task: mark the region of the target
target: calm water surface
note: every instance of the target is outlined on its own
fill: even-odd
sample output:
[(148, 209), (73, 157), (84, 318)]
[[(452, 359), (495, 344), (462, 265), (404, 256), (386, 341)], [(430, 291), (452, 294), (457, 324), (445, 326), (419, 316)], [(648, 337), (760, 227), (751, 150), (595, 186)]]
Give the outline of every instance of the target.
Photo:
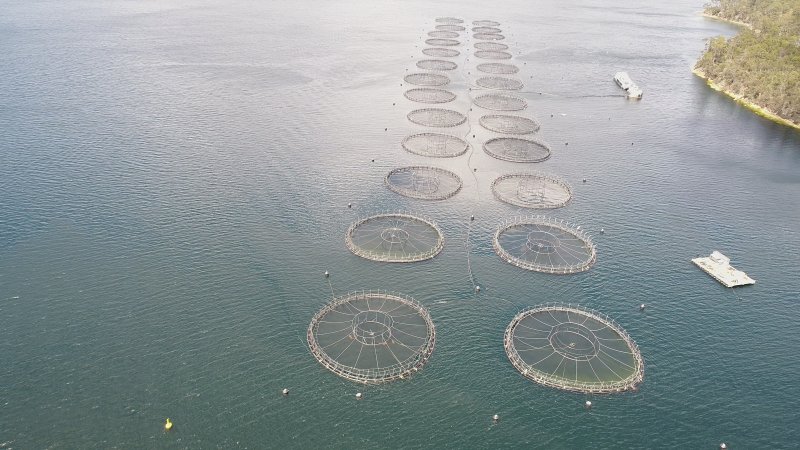
[[(392, 2), (0, 1), (0, 351), (0, 448), (534, 448), (714, 448), (723, 440), (732, 448), (791, 448), (800, 441), (797, 423), (800, 271), (800, 133), (759, 118), (711, 90), (689, 72), (709, 36), (735, 33), (734, 27), (700, 18), (701, 0), (638, 4), (592, 0), (524, 2)], [(425, 130), (404, 118), (416, 105), (405, 99), (402, 76), (412, 71), (437, 16), (501, 21), (529, 107), (554, 155), (535, 167), (562, 175), (574, 186), (574, 202), (551, 215), (581, 224), (597, 241), (599, 262), (587, 273), (561, 277), (525, 272), (501, 261), (491, 249), (491, 235), (501, 219), (524, 212), (493, 199), (490, 181), (521, 166), (492, 159), (479, 149), (493, 135), (477, 127), (478, 111), (468, 113), (475, 72), (471, 33), (463, 33), (450, 89), (459, 95), (452, 107), (470, 116), (467, 124), (450, 130), (469, 140), (473, 150), (458, 158), (433, 162), (462, 176), (464, 190), (442, 203), (401, 198), (384, 187), (383, 176), (395, 166), (432, 163), (400, 149), (404, 136)], [(645, 381), (637, 393), (588, 397), (541, 387), (518, 375), (503, 353), (502, 331), (520, 308), (550, 301), (582, 304), (613, 316), (637, 341), (645, 358)], [(430, 308), (437, 330), (436, 350), (426, 369), (410, 380), (377, 387), (356, 386), (326, 371), (310, 356), (304, 340), (309, 319), (332, 295), (323, 271), (329, 270), (335, 293), (364, 288), (406, 292)], [(355, 257), (344, 247), (344, 231), (360, 216), (401, 209), (436, 219), (445, 233), (445, 250), (433, 260), (411, 265), (382, 265)], [(759, 282), (754, 286), (727, 290), (689, 263), (691, 257), (719, 249)], [(625, 101), (610, 77), (625, 69), (646, 92), (642, 102)], [(165, 416), (176, 424), (173, 433), (161, 431)]]

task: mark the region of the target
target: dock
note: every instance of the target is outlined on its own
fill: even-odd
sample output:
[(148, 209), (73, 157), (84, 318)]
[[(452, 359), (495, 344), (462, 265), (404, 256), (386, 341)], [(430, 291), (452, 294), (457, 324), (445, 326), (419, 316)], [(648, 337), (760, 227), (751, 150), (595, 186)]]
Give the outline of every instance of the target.
[(729, 288), (738, 286), (755, 284), (755, 280), (751, 278), (745, 273), (732, 267), (728, 257), (717, 251), (713, 251), (709, 257), (700, 257), (692, 259), (691, 261), (722, 284)]

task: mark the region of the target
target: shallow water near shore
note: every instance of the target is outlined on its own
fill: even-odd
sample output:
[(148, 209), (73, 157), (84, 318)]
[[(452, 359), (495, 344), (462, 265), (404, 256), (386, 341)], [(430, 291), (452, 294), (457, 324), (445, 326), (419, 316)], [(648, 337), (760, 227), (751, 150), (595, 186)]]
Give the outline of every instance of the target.
[[(795, 403), (800, 368), (798, 319), (800, 232), (800, 132), (756, 116), (690, 73), (709, 36), (736, 33), (735, 27), (701, 17), (702, 1), (630, 3), (509, 1), (501, 7), (479, 2), (247, 2), (177, 1), (141, 2), (88, 0), (79, 2), (5, 2), (0, 20), (0, 90), (6, 93), (0, 121), (0, 444), (10, 448), (496, 448), (500, 447), (595, 448), (716, 448), (723, 440), (731, 448), (790, 448), (800, 441)], [(404, 151), (399, 144), (408, 135), (432, 130), (409, 122), (405, 115), (421, 106), (406, 99), (404, 75), (423, 71), (415, 66), (439, 16), (498, 21), (524, 86), (519, 92), (542, 127), (536, 136), (551, 144), (552, 158), (530, 166), (494, 159), (481, 150), (481, 143), (494, 135), (478, 126), (479, 111), (469, 111), (470, 98), (478, 95), (472, 32), (462, 32), (448, 89), (459, 97), (447, 105), (470, 119), (452, 130), (471, 144), (470, 151), (455, 158), (433, 160)], [(544, 388), (520, 376), (503, 353), (503, 331), (520, 308), (554, 301), (577, 304), (611, 315), (638, 343), (645, 361), (644, 382), (636, 393), (590, 396)], [(428, 308), (436, 326), (436, 349), (424, 369), (409, 380), (373, 387), (358, 386), (330, 374), (311, 357), (305, 339), (309, 320), (332, 295), (360, 289), (382, 289), (409, 294)], [(587, 272), (563, 277), (527, 272), (504, 262), (492, 250), (492, 234), (503, 219), (528, 212), (494, 199), (489, 185), (498, 175), (530, 168), (552, 172), (572, 183), (574, 197), (569, 206), (547, 213), (581, 225), (597, 242), (597, 263)], [(345, 230), (360, 217), (389, 211), (407, 211), (436, 220), (444, 235), (444, 250), (431, 260), (407, 265), (375, 263), (355, 256), (345, 247)], [(384, 176), (395, 167), (430, 164), (459, 174), (464, 184), (459, 194), (440, 202), (404, 198), (384, 187)], [(758, 283), (728, 290), (691, 264), (690, 258), (719, 249)], [(642, 101), (627, 101), (611, 78), (622, 69), (645, 91)], [(172, 433), (162, 432), (166, 416), (175, 423)]]

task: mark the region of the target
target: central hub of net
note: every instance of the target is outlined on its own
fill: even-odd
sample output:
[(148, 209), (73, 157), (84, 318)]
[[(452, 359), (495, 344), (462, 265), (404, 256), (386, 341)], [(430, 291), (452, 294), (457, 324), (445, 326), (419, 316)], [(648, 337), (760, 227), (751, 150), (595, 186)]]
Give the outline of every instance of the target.
[(557, 236), (550, 232), (542, 230), (534, 230), (528, 233), (527, 238), (526, 245), (529, 250), (538, 253), (554, 253), (558, 247), (560, 242)]
[(593, 332), (585, 326), (575, 323), (562, 323), (553, 327), (548, 335), (548, 339), (554, 351), (567, 358), (577, 361), (587, 361), (595, 357), (599, 350), (599, 341)]
[(398, 246), (402, 247), (409, 239), (409, 233), (403, 229), (394, 227), (384, 229), (381, 233), (381, 237), (383, 241), (383, 246), (388, 249), (392, 249)]
[(353, 337), (361, 343), (367, 345), (373, 346), (387, 344), (390, 340), (392, 335), (393, 319), (390, 315), (380, 311), (373, 311), (369, 310), (358, 313), (352, 320), (352, 327)]
[(421, 193), (432, 194), (439, 190), (440, 182), (439, 178), (435, 173), (427, 172), (413, 171), (411, 174), (411, 182), (414, 190)]

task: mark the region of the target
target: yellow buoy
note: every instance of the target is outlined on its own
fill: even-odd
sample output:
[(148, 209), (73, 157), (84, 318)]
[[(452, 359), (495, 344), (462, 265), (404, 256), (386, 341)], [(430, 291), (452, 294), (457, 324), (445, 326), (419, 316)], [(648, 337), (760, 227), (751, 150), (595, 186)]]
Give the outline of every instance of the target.
[(167, 418), (165, 423), (164, 427), (166, 431), (170, 431), (173, 426), (173, 423), (169, 420), (171, 419)]

